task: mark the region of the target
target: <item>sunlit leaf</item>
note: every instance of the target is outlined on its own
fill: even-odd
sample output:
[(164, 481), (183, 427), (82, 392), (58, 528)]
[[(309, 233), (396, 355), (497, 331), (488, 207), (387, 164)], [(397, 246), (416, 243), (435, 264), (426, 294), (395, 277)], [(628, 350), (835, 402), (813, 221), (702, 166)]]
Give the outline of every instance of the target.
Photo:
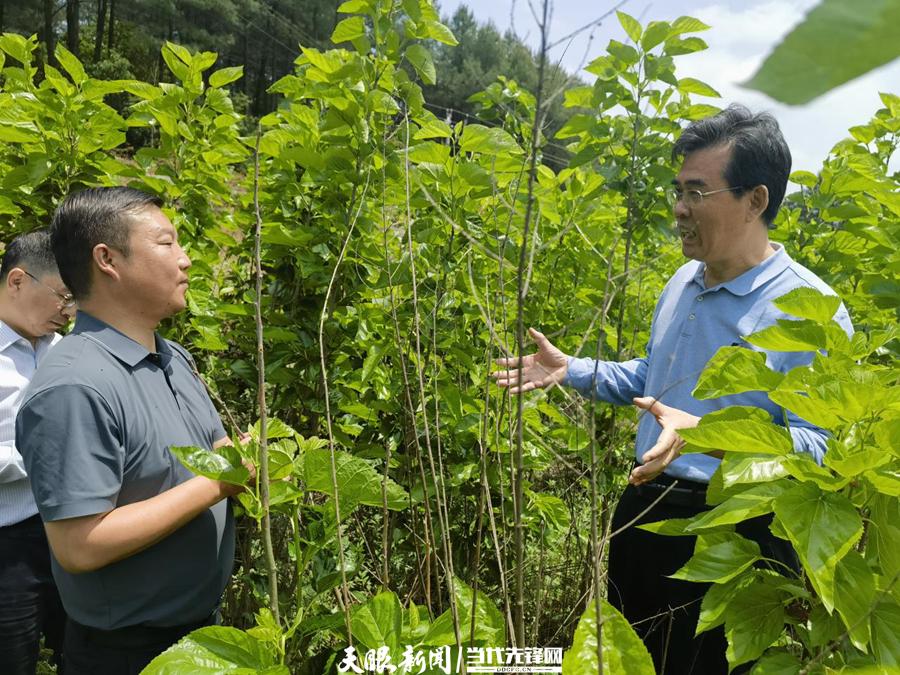
[[(602, 623), (600, 629), (600, 638), (604, 672), (625, 673), (636, 675), (653, 675), (655, 671), (652, 660), (645, 646), (624, 617), (605, 600), (601, 600)], [(599, 672), (598, 661), (597, 636), (598, 632), (595, 600), (591, 599), (577, 626), (572, 647), (565, 653), (562, 666), (562, 675), (594, 675)]]

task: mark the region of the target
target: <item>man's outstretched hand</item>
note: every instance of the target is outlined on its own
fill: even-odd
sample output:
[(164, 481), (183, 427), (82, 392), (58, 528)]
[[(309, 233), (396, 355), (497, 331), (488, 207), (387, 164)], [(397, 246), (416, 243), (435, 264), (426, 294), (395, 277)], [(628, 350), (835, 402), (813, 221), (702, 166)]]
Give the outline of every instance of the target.
[(686, 444), (678, 433), (679, 429), (691, 428), (696, 426), (701, 419), (682, 410), (665, 405), (651, 397), (640, 397), (633, 399), (634, 404), (639, 408), (653, 415), (662, 429), (655, 445), (643, 455), (642, 460), (643, 464), (634, 468), (629, 477), (629, 482), (633, 485), (640, 485), (651, 480), (664, 471), (667, 466), (679, 456), (681, 448)]
[(498, 365), (507, 367), (507, 370), (493, 372), (491, 375), (500, 387), (509, 387), (511, 395), (561, 383), (567, 373), (569, 357), (552, 344), (543, 334), (533, 328), (529, 328), (529, 334), (538, 346), (538, 352), (522, 357), (521, 381), (519, 377), (519, 358), (502, 358), (497, 360)]

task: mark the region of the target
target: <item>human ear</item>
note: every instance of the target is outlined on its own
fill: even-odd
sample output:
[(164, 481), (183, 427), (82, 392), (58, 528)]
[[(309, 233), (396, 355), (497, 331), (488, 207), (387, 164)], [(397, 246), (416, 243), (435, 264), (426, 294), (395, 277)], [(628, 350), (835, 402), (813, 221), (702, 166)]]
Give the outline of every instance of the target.
[(748, 213), (748, 220), (756, 220), (760, 218), (767, 208), (769, 201), (768, 188), (764, 185), (757, 185), (750, 193), (750, 197)]
[(118, 252), (111, 248), (105, 244), (101, 243), (96, 245), (92, 251), (92, 258), (100, 273), (108, 275), (114, 279), (118, 280), (119, 276), (117, 268), (117, 260)]

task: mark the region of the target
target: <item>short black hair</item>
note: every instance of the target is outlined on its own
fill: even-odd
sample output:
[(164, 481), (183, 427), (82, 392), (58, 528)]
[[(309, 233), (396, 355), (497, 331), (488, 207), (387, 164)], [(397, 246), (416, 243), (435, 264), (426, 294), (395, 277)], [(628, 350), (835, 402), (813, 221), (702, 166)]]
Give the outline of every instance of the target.
[(91, 272), (93, 265), (93, 248), (102, 243), (118, 250), (125, 256), (129, 256), (130, 218), (151, 206), (162, 207), (163, 201), (158, 197), (130, 187), (104, 187), (88, 189), (70, 194), (57, 208), (50, 227), (51, 246), (56, 258), (61, 278), (76, 299), (82, 299), (89, 295), (91, 286)]
[(769, 202), (761, 217), (770, 229), (784, 197), (792, 163), (791, 154), (776, 120), (771, 114), (764, 112), (754, 114), (743, 105), (734, 104), (712, 116), (692, 123), (685, 129), (674, 145), (672, 153), (673, 161), (699, 150), (719, 146), (731, 147), (731, 154), (724, 177), (729, 187), (742, 188), (734, 192), (741, 194), (763, 184), (768, 188)]
[(13, 268), (20, 267), (37, 277), (47, 274), (57, 274), (57, 265), (51, 245), (50, 233), (45, 228), (16, 236), (6, 247), (0, 265), (0, 281), (5, 281)]

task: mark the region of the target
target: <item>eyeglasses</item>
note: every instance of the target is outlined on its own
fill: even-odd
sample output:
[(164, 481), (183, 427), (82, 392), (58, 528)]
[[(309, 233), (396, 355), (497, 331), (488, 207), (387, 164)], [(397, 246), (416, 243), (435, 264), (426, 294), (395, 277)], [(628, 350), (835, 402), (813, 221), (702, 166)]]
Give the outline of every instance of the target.
[(704, 197), (723, 192), (729, 192), (739, 190), (743, 190), (744, 186), (731, 187), (703, 192), (695, 189), (683, 190), (677, 187), (670, 187), (666, 189), (667, 200), (673, 208), (680, 200), (689, 207), (695, 207), (701, 205)]
[(26, 275), (36, 282), (43, 286), (57, 296), (61, 309), (68, 309), (76, 305), (76, 299), (69, 293), (63, 294), (41, 281), (35, 276), (26, 270), (22, 270)]

